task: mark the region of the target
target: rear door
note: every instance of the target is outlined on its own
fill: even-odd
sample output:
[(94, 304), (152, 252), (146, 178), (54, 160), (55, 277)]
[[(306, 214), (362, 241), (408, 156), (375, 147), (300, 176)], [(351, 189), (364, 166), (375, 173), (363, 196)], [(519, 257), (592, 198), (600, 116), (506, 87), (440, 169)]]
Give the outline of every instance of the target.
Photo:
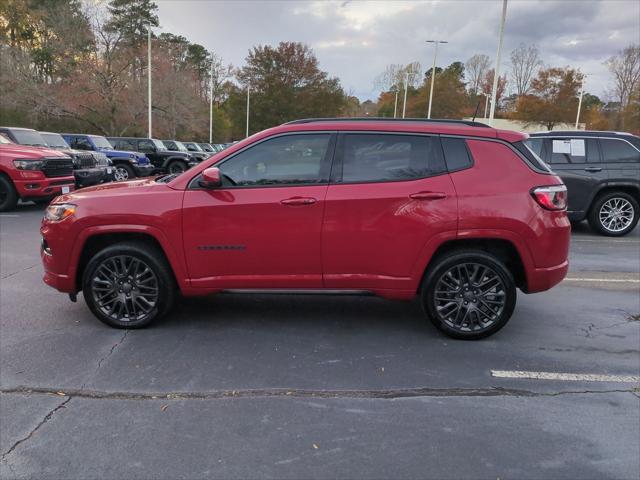
[(640, 185), (640, 150), (625, 139), (609, 138), (600, 138), (600, 142), (604, 163), (608, 171), (608, 180), (610, 185)]
[(439, 138), (435, 136), (408, 134), (356, 132), (339, 134), (332, 172), (332, 181), (327, 192), (323, 227), (322, 250), (324, 284), (326, 288), (363, 289), (408, 289), (414, 287), (415, 280), (411, 278), (419, 256), (429, 239), (443, 232), (455, 232), (457, 225), (457, 203), (453, 184), (446, 170)]
[(581, 215), (587, 211), (594, 192), (609, 179), (606, 167), (603, 163), (598, 144), (598, 140), (594, 138), (578, 137), (547, 137), (545, 143), (544, 160), (551, 166), (552, 170), (560, 176), (567, 187), (568, 195), (568, 210)]

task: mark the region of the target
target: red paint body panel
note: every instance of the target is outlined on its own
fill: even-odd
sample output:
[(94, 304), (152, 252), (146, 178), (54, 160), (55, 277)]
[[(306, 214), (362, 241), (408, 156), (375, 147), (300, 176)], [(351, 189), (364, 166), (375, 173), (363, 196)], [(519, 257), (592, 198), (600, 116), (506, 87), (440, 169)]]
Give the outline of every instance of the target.
[(37, 159), (57, 157), (65, 157), (65, 155), (59, 151), (38, 147), (29, 147), (11, 143), (9, 144), (0, 144), (0, 172), (5, 174), (12, 182), (19, 197), (24, 198), (38, 198), (43, 197), (47, 198), (60, 194), (63, 186), (69, 187), (69, 191), (75, 191), (75, 179), (73, 175), (62, 177), (46, 177), (42, 171), (36, 170), (20, 170), (15, 168), (13, 161), (21, 159)]
[[(547, 290), (566, 275), (570, 228), (565, 211), (545, 211), (530, 195), (531, 188), (562, 183), (556, 176), (534, 172), (504, 141), (513, 142), (527, 138), (524, 134), (477, 127), (426, 123), (322, 121), (317, 123), (285, 125), (261, 132), (209, 158), (165, 185), (149, 179), (90, 187), (58, 199), (78, 205), (75, 216), (56, 223), (43, 221), (41, 230), (53, 255), (42, 254), (46, 283), (64, 292), (76, 292), (78, 264), (87, 241), (95, 235), (126, 233), (146, 234), (155, 239), (164, 251), (183, 295), (198, 295), (233, 288), (255, 289), (274, 288), (368, 290), (387, 298), (408, 299), (415, 296), (425, 270), (437, 249), (447, 242), (468, 239), (500, 239), (511, 243), (520, 255), (525, 272), (527, 292)], [(269, 136), (302, 131), (370, 131), (464, 135), (475, 162), (473, 168), (417, 180), (374, 183), (223, 188), (211, 190), (189, 190), (187, 185), (204, 169)]]

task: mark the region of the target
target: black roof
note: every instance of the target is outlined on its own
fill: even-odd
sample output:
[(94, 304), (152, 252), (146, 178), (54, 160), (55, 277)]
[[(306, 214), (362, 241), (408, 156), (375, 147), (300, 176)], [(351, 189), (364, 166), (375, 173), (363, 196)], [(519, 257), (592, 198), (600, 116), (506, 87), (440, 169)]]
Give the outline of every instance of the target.
[(608, 137), (612, 138), (629, 137), (636, 137), (632, 134), (624, 132), (609, 131), (571, 130), (555, 130), (551, 131), (537, 132), (529, 134), (530, 137), (539, 137), (560, 136), (583, 137)]
[(490, 126), (480, 122), (464, 120), (444, 119), (409, 118), (372, 117), (337, 117), (333, 118), (312, 118), (302, 119), (286, 122), (285, 125), (300, 124), (323, 122), (358, 122), (367, 121), (390, 122), (414, 122), (456, 124), (477, 127), (492, 128)]

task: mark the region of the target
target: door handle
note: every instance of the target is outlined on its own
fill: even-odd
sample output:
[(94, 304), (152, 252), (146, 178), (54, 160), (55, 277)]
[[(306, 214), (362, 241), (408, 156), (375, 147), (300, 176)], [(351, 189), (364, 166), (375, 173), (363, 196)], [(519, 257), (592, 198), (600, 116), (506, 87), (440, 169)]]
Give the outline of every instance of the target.
[(293, 198), (283, 199), (280, 203), (284, 205), (297, 206), (310, 205), (316, 203), (316, 199), (311, 197), (291, 197)]
[(603, 171), (602, 170), (602, 168), (600, 167), (588, 167), (584, 169), (584, 171), (594, 173)]
[(421, 192), (414, 193), (409, 195), (411, 199), (422, 200), (435, 200), (442, 199), (446, 198), (446, 194), (443, 192), (438, 192), (425, 191)]

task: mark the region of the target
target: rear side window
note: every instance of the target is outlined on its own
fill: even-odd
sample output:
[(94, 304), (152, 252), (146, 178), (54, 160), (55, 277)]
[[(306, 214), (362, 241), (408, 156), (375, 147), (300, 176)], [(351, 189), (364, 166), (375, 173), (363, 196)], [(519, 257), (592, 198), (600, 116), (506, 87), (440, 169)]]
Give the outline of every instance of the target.
[(441, 140), (447, 167), (450, 172), (461, 170), (471, 167), (473, 163), (472, 159), (466, 145), (466, 141), (461, 138), (449, 138), (443, 137)]
[(640, 162), (640, 152), (627, 142), (622, 140), (612, 139), (600, 139), (604, 161), (604, 162), (609, 163), (622, 162), (626, 163), (635, 162)]
[(395, 181), (417, 179), (439, 174), (446, 171), (437, 137), (397, 134), (345, 134), (342, 138), (342, 143), (340, 147), (342, 162), (342, 182), (347, 183)]
[(88, 139), (81, 137), (73, 137), (69, 143), (72, 148), (82, 150), (92, 150), (92, 147)]

